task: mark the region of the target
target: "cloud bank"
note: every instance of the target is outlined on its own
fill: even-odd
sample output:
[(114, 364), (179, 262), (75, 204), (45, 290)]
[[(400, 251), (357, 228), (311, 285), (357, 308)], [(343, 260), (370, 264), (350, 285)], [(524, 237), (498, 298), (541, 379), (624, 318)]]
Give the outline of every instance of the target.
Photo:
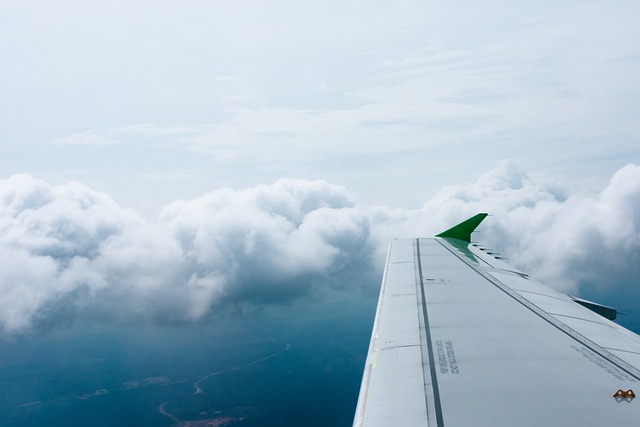
[(557, 184), (537, 183), (516, 164), (507, 160), (469, 184), (445, 187), (417, 210), (361, 205), (346, 188), (325, 182), (287, 179), (242, 190), (219, 189), (190, 200), (178, 200), (166, 206), (154, 222), (143, 218), (133, 211), (117, 204), (111, 197), (77, 182), (54, 186), (26, 174), (14, 175), (0, 182), (0, 328), (7, 335), (86, 318), (102, 322), (132, 321), (171, 322), (199, 321), (219, 311), (290, 303), (304, 297), (321, 298), (327, 291), (356, 292), (378, 288), (387, 242), (394, 237), (429, 236), (481, 210), (494, 214), (481, 227), (477, 239), (501, 251), (514, 264), (553, 287), (572, 294), (596, 293), (640, 297), (637, 280), (640, 274), (640, 166), (630, 164), (616, 171), (605, 188), (594, 192), (573, 192)]

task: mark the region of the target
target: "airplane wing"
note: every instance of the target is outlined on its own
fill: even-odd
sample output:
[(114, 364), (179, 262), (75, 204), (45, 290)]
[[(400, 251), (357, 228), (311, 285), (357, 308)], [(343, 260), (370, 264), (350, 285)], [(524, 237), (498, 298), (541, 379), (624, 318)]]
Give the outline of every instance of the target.
[(470, 244), (470, 234), (487, 215), (480, 214), (432, 238), (394, 240), (390, 245), (367, 359), (353, 425), (374, 427), (405, 426), (588, 426), (631, 426), (640, 424), (640, 399), (634, 399), (634, 392), (640, 392), (640, 337), (604, 317), (614, 318), (616, 310), (556, 292), (499, 259)]

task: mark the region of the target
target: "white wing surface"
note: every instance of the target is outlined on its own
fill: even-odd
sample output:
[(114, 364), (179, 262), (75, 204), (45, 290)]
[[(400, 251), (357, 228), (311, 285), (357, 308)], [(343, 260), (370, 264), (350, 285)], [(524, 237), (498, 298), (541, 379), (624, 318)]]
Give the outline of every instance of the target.
[(468, 243), (471, 232), (487, 214), (481, 214), (433, 238), (394, 240), (390, 246), (353, 426), (435, 426), (439, 427), (478, 426), (640, 426), (640, 398), (633, 399), (634, 391), (640, 392), (640, 337), (589, 309), (574, 299), (551, 289)]

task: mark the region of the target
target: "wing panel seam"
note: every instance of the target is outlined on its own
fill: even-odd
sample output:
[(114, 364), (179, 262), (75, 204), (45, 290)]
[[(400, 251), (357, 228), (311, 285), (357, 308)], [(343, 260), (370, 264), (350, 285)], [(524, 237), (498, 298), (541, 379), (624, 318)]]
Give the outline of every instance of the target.
[[(444, 427), (443, 417), (436, 371), (435, 366), (435, 358), (433, 350), (433, 346), (431, 340), (431, 334), (428, 317), (424, 286), (421, 258), (420, 249), (420, 239), (416, 239), (414, 243), (417, 273), (416, 282), (420, 289), (423, 320), (425, 328), (425, 335), (428, 355), (428, 359), (431, 378), (431, 382), (434, 396), (434, 405), (437, 427)], [(426, 390), (425, 391), (425, 400), (427, 395)], [(425, 379), (425, 387), (426, 385), (426, 377)]]

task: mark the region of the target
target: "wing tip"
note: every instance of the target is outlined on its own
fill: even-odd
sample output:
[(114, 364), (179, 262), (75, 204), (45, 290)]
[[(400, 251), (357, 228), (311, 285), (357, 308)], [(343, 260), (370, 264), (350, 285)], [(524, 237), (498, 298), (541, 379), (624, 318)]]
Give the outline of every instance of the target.
[(471, 234), (478, 226), (488, 215), (487, 213), (479, 213), (474, 216), (436, 235), (435, 237), (448, 238), (457, 239), (469, 243), (471, 242)]

